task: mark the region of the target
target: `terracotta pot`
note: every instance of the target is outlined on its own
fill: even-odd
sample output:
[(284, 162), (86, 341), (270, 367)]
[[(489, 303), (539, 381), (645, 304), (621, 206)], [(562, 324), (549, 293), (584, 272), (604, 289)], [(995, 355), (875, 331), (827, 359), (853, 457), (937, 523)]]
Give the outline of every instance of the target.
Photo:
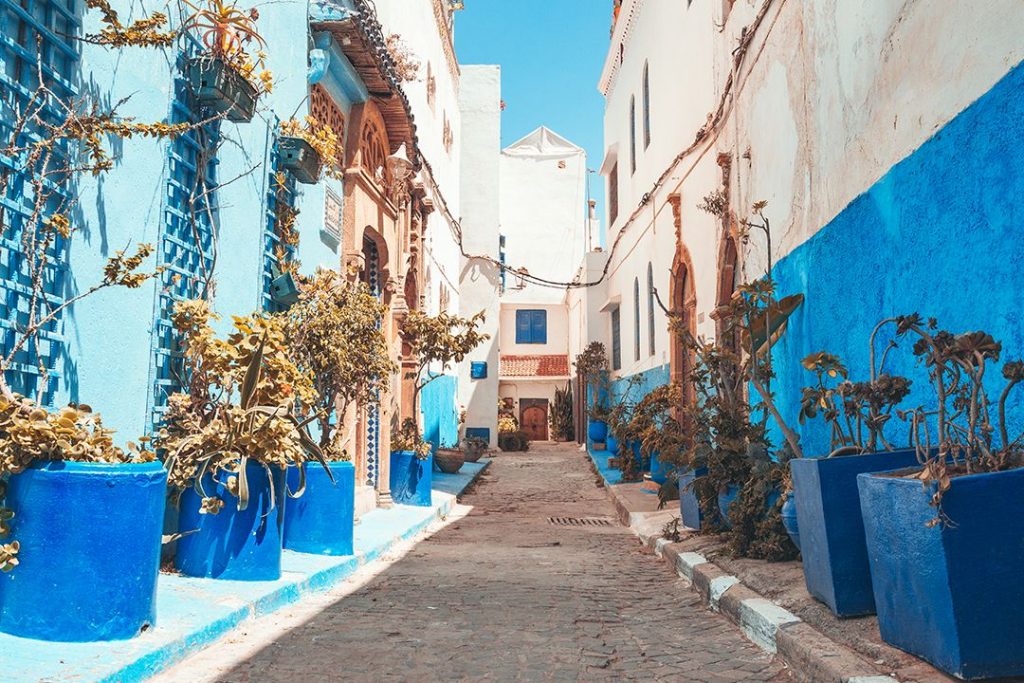
[(461, 451), (445, 449), (438, 449), (434, 457), (434, 461), (440, 471), (447, 474), (456, 474), (465, 462), (465, 456)]

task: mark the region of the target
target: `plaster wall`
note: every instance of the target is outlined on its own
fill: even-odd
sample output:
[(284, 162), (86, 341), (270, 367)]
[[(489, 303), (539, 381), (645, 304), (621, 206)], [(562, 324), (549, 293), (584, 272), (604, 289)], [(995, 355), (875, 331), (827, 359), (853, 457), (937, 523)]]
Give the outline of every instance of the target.
[[(526, 268), (530, 274), (563, 284), (572, 280), (579, 262), (586, 249), (586, 153), (577, 146), (545, 128), (541, 128), (501, 152), (500, 189), (501, 232), (505, 237), (506, 262), (510, 268)], [(512, 272), (507, 272), (503, 302), (520, 304), (527, 303), (555, 304), (563, 302), (565, 289), (521, 282)]]
[[(460, 141), (462, 158), (461, 181), (464, 246), (468, 254), (498, 258), (499, 227), (499, 183), (501, 72), (499, 66), (463, 66), (460, 96), (461, 119), (465, 125)], [(459, 400), (466, 411), (465, 427), (490, 429), (492, 449), (497, 446), (497, 417), (499, 354), (500, 272), (494, 264), (485, 260), (461, 258), (459, 274), (459, 314), (468, 317), (482, 310), (486, 315), (483, 331), (491, 337), (469, 354), (459, 368)], [(488, 371), (486, 379), (471, 379), (470, 372), (472, 362), (486, 362)]]

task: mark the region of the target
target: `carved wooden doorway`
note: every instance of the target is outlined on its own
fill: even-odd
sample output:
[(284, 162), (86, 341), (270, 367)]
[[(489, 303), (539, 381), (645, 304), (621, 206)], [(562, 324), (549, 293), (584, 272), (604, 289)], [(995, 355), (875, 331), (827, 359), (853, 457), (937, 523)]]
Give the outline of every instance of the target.
[(520, 399), (520, 420), (521, 428), (525, 433), (530, 441), (548, 441), (548, 411), (549, 407), (547, 399)]

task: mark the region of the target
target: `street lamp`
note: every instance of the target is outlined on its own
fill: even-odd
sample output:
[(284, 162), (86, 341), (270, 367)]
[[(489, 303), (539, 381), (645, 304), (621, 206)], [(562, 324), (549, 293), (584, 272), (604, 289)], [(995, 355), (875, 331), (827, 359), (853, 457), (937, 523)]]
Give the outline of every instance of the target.
[(391, 199), (397, 203), (407, 195), (407, 185), (409, 180), (415, 172), (415, 166), (408, 156), (406, 145), (404, 142), (395, 153), (387, 158), (386, 163), (387, 169), (391, 179), (390, 185), (388, 189)]

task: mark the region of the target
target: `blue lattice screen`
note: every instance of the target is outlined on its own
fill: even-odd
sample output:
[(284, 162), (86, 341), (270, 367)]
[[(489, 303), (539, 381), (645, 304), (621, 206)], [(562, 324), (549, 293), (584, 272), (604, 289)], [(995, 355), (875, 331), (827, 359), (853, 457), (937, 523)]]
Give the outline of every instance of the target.
[(266, 207), (262, 242), (263, 246), (261, 300), (262, 309), (269, 312), (279, 312), (283, 307), (271, 298), (271, 283), (281, 267), (279, 255), (282, 251), (286, 260), (294, 260), (297, 250), (295, 245), (286, 245), (279, 249), (281, 242), (278, 226), (278, 220), (284, 220), (288, 210), (295, 211), (297, 196), (295, 179), (291, 174), (281, 169), (277, 138), (274, 134), (269, 152), (267, 178)]
[[(41, 69), (45, 84), (63, 101), (68, 102), (76, 96), (78, 55), (75, 39), (80, 27), (82, 6), (77, 0), (25, 0), (21, 3), (0, 0), (0, 53), (4, 66), (0, 74), (0, 100), (3, 104), (0, 119), (0, 137), (5, 145), (10, 139), (13, 127), (38, 85), (38, 74)], [(1, 197), (3, 216), (3, 231), (0, 237), (0, 350), (6, 357), (16, 342), (15, 325), (26, 323), (29, 314), (31, 282), (22, 242), (26, 220), (31, 220), (34, 209), (34, 196), (23, 172), (24, 160), (0, 157), (5, 173), (11, 173), (5, 196)], [(52, 405), (61, 374), (59, 364), (65, 357), (63, 322), (59, 316), (43, 329), (37, 342), (19, 352), (8, 376), (12, 389), (28, 396), (41, 398), (43, 404)], [(49, 266), (44, 279), (42, 311), (51, 310), (64, 301), (68, 272), (67, 243), (59, 237), (49, 249)], [(73, 189), (65, 186), (57, 189), (49, 202), (48, 213), (68, 210)], [(48, 102), (42, 115), (55, 122), (64, 118), (55, 102)], [(18, 143), (23, 144), (33, 139), (33, 130), (27, 128)], [(66, 149), (57, 148), (57, 154), (66, 153)]]
[[(217, 218), (216, 188), (217, 184), (217, 164), (216, 151), (220, 141), (220, 121), (216, 120), (174, 138), (169, 145), (168, 174), (158, 252), (159, 264), (167, 268), (161, 275), (157, 298), (153, 346), (153, 390), (151, 400), (151, 421), (154, 426), (160, 423), (169, 395), (180, 389), (183, 379), (177, 342), (170, 318), (175, 301), (206, 296), (213, 274)], [(183, 52), (179, 57), (174, 85), (175, 97), (171, 107), (170, 118), (171, 123), (203, 121), (205, 115), (191, 106), (189, 84), (181, 74), (185, 56)]]

